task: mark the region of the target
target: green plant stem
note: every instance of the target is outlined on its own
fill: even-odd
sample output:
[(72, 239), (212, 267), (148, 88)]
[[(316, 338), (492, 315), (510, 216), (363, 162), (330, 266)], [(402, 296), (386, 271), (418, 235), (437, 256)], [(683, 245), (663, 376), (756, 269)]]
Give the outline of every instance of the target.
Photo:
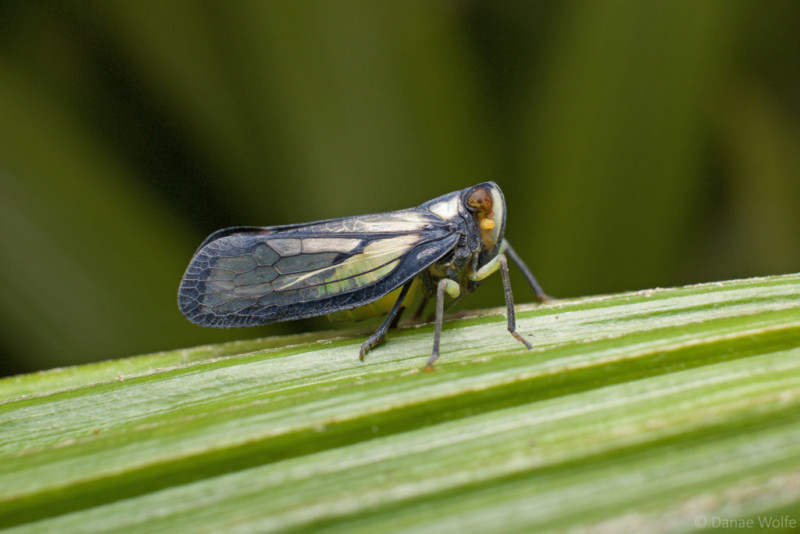
[(0, 525), (27, 531), (320, 531), (542, 531), (555, 530), (679, 532), (693, 530), (703, 518), (760, 518), (800, 508), (800, 299), (799, 274), (519, 306), (517, 328), (535, 347), (528, 352), (508, 334), (500, 310), (445, 323), (437, 372), (420, 373), (432, 343), (432, 325), (398, 329), (360, 363), (356, 355), (363, 336), (325, 333), (247, 341), (145, 356), (0, 380)]

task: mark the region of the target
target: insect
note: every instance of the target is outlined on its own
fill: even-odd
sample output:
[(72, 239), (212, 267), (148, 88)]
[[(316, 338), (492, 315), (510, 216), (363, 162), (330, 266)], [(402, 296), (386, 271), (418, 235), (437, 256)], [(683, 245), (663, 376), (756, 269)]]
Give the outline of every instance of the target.
[(363, 360), (369, 350), (384, 340), (389, 329), (396, 324), (411, 289), (422, 298), (417, 317), (429, 298), (436, 298), (435, 325), (432, 353), (425, 367), (430, 370), (439, 356), (445, 297), (452, 302), (473, 291), (490, 275), (500, 269), (504, 286), (508, 331), (530, 350), (531, 344), (516, 331), (513, 299), (508, 273), (506, 254), (518, 265), (540, 300), (549, 300), (526, 265), (504, 238), (505, 222), (505, 201), (500, 188), (493, 182), (487, 182), (441, 196), (416, 207), (397, 211), (273, 227), (231, 227), (212, 233), (200, 246), (189, 264), (179, 288), (178, 304), (185, 317), (198, 325), (222, 328), (252, 326), (311, 317), (362, 308), (369, 314), (387, 313), (384, 322), (361, 346), (359, 357)]

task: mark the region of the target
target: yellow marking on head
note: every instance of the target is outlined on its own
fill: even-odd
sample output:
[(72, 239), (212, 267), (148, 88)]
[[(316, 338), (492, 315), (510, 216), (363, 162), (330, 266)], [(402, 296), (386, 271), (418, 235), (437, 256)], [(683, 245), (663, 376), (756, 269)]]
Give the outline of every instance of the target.
[(502, 196), (498, 188), (481, 186), (473, 189), (466, 199), (466, 203), (479, 226), (482, 240), (484, 246), (491, 248), (496, 246), (501, 237), (502, 224), (504, 220), (504, 210), (505, 208)]

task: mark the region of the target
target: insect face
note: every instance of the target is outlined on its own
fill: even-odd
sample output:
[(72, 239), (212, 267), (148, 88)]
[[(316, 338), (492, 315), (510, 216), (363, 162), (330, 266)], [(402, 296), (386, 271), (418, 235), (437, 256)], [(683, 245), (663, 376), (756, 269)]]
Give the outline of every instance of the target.
[(503, 240), (505, 221), (505, 203), (501, 190), (492, 182), (486, 182), (465, 190), (462, 202), (475, 221), (480, 235), (481, 245), (478, 261), (479, 266), (485, 265), (500, 253), (500, 246)]

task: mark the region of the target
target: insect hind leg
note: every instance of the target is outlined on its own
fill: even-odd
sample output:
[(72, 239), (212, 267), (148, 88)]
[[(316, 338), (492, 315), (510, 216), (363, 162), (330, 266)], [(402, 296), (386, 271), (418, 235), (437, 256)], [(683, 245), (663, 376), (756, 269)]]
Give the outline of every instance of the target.
[(399, 315), (403, 309), (401, 305), (407, 294), (412, 283), (411, 279), (404, 284), (398, 297), (395, 303), (382, 324), (361, 346), (359, 357), (360, 361), (364, 361), (366, 353), (385, 339), (387, 332), (391, 327), (395, 327), (399, 319)]
[(405, 306), (401, 306), (398, 311), (388, 328), (390, 330), (395, 329), (397, 328), (399, 323), (406, 308)]

